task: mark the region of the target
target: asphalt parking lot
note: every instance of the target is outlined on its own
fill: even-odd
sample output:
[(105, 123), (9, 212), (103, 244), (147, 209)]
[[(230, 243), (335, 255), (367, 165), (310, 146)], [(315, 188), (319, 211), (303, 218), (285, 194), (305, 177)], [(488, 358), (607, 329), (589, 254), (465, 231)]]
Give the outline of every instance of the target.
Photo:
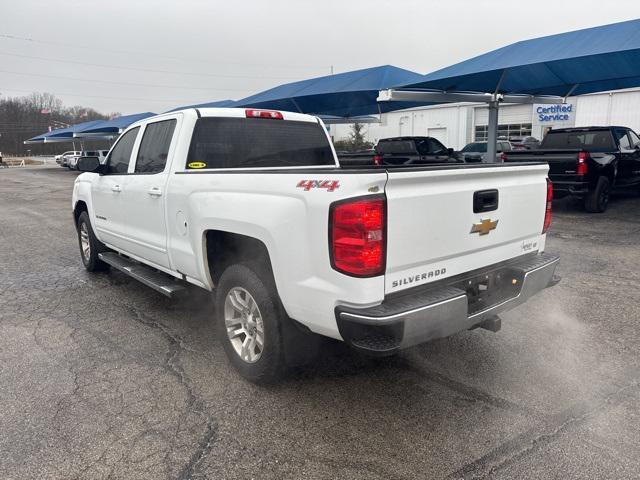
[(89, 275), (82, 267), (70, 211), (70, 191), (75, 174), (58, 167), (0, 169), (0, 479), (47, 478), (145, 478), (276, 479), (289, 478), (407, 479), (420, 478), (638, 478), (640, 474), (640, 195), (617, 195), (605, 215), (586, 214), (573, 201), (557, 201), (547, 251), (560, 253), (562, 283), (503, 316), (503, 329), (496, 334), (477, 329), (424, 345), (391, 359), (373, 360), (357, 356), (339, 345), (329, 344), (316, 363), (276, 386), (258, 387), (241, 380), (229, 366), (213, 330), (207, 295), (193, 295), (181, 302), (171, 301), (117, 272)]

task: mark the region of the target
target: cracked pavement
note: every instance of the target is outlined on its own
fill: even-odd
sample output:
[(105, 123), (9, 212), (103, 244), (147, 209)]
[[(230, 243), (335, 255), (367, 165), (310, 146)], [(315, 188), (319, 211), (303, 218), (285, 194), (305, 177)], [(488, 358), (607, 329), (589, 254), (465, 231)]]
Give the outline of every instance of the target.
[(351, 479), (474, 478), (639, 478), (640, 454), (640, 195), (616, 195), (607, 214), (587, 215), (570, 199), (554, 203), (555, 217), (546, 250), (560, 254), (562, 283), (503, 316), (501, 332), (474, 330), (421, 346), (389, 359), (364, 359), (337, 343), (327, 342), (318, 360), (277, 385), (266, 388), (246, 383), (231, 370), (213, 330), (210, 295), (195, 288), (184, 300), (172, 301), (120, 273), (88, 274), (82, 267), (70, 210), (71, 185), (76, 174), (55, 166), (0, 170), (0, 479), (152, 479), (347, 478)]

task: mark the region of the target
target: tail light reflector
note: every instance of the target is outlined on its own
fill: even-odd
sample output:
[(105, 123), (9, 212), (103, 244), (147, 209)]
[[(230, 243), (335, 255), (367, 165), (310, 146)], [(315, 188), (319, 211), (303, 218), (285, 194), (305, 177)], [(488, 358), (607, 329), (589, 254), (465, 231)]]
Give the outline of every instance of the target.
[(246, 109), (245, 112), (246, 118), (261, 118), (278, 119), (282, 120), (283, 116), (281, 112), (277, 111), (268, 110), (250, 109)]
[(587, 160), (588, 160), (590, 156), (588, 152), (579, 152), (578, 156), (576, 173), (579, 175), (586, 175), (588, 172), (588, 167)]
[(553, 190), (553, 186), (551, 181), (547, 177), (547, 190), (546, 201), (545, 214), (542, 233), (546, 233), (551, 225), (552, 217), (552, 210)]
[(380, 275), (384, 272), (385, 267), (386, 247), (385, 237), (386, 231), (386, 201), (383, 195), (349, 200), (333, 204), (330, 211), (329, 226), (330, 253), (332, 267), (339, 272), (358, 277), (368, 277)]

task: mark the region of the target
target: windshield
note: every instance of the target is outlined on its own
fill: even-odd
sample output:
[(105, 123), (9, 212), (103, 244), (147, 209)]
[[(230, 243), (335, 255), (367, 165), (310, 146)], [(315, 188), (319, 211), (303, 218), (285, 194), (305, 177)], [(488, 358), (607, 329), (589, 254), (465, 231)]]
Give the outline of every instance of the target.
[(613, 138), (609, 130), (596, 130), (594, 131), (551, 131), (546, 135), (541, 144), (540, 148), (545, 149), (576, 149), (593, 152), (601, 152), (613, 150), (615, 149)]
[(470, 153), (468, 152), (477, 153), (485, 153), (487, 150), (487, 144), (483, 142), (475, 142), (465, 146), (461, 151), (464, 153)]

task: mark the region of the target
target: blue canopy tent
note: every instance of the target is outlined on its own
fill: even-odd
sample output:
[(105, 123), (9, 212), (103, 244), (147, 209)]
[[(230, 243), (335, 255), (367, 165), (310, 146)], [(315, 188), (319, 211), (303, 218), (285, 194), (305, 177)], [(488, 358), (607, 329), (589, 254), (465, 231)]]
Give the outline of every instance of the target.
[(419, 81), (423, 78), (420, 74), (389, 65), (385, 65), (284, 84), (237, 101), (234, 106), (260, 108), (290, 111), (320, 115), (327, 115), (341, 117), (347, 119), (367, 115), (377, 114), (424, 104), (416, 101), (415, 105), (395, 102), (378, 103), (376, 99), (380, 90)]
[(192, 108), (222, 108), (233, 107), (236, 102), (232, 100), (226, 99), (228, 100), (224, 100), (204, 103), (188, 105), (175, 108), (164, 113), (167, 113), (185, 109)]
[[(640, 86), (640, 19), (559, 34), (518, 42), (456, 64), (423, 76), (419, 81), (406, 83), (401, 88), (380, 92), (380, 101), (398, 102), (433, 101), (453, 102), (462, 101), (483, 101), (489, 103), (489, 147), (495, 149), (498, 103), (562, 103), (569, 96)], [(487, 158), (496, 158), (490, 150)]]
[(154, 112), (145, 112), (143, 113), (133, 114), (124, 116), (120, 116), (109, 120), (104, 120), (92, 125), (87, 125), (80, 129), (76, 129), (73, 133), (73, 137), (78, 138), (83, 138), (90, 137), (95, 139), (102, 138), (112, 138), (120, 134), (130, 125), (140, 120), (156, 115)]
[(23, 143), (26, 144), (39, 144), (44, 143), (45, 137), (49, 133), (51, 133), (56, 130), (54, 130), (51, 132), (45, 133), (29, 139), (24, 141)]
[(23, 142), (24, 144), (43, 143), (52, 143), (73, 142), (75, 132), (85, 128), (88, 128), (102, 122), (102, 120), (95, 120), (74, 125), (64, 128), (53, 130), (50, 132), (34, 137)]

